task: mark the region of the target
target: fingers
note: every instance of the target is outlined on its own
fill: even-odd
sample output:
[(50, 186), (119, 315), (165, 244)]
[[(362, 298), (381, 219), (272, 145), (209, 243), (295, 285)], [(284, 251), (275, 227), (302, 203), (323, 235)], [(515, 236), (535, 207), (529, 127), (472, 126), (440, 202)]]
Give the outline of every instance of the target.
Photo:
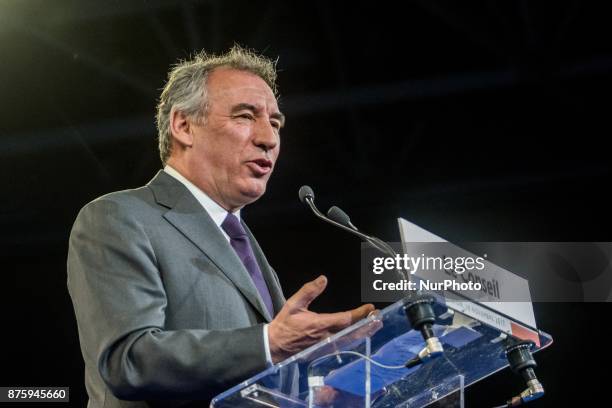
[(375, 309), (374, 305), (370, 304), (366, 304), (350, 311), (351, 317), (351, 324), (356, 322), (368, 316), (368, 314), (375, 310)]
[(317, 319), (320, 326), (323, 329), (330, 332), (330, 334), (337, 332), (351, 325), (351, 314), (348, 310), (344, 312), (330, 313), (322, 313), (317, 315)]
[(323, 292), (326, 287), (327, 283), (327, 279), (323, 274), (316, 279), (307, 283), (300, 288), (286, 303), (291, 304), (296, 308), (308, 308), (311, 302)]
[(331, 332), (336, 332), (341, 330), (362, 319), (375, 309), (372, 304), (366, 304), (352, 310), (343, 312), (318, 314), (317, 317), (321, 325)]

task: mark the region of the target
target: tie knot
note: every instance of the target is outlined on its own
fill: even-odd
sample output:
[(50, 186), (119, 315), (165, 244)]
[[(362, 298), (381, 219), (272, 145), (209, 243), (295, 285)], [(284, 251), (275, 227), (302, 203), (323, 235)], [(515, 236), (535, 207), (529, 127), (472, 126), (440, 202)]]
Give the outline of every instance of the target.
[(246, 232), (241, 224), (240, 220), (236, 216), (229, 212), (225, 219), (221, 225), (222, 228), (227, 234), (231, 239), (237, 239), (246, 236)]

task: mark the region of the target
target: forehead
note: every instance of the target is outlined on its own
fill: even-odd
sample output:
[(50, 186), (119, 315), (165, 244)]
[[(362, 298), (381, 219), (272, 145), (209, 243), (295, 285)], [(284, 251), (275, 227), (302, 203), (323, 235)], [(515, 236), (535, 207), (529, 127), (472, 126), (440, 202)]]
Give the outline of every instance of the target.
[(276, 97), (271, 89), (263, 79), (253, 73), (229, 68), (218, 68), (210, 73), (207, 82), (208, 98), (213, 104), (221, 102), (229, 104), (248, 103), (256, 105), (262, 105), (262, 108), (269, 110), (278, 110)]

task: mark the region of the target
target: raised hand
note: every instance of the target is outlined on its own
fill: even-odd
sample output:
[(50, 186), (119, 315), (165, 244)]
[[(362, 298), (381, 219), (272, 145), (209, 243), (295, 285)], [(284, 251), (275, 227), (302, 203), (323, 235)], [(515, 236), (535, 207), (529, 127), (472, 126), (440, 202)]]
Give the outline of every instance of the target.
[(268, 332), (270, 349), (273, 362), (277, 363), (337, 332), (349, 326), (353, 323), (367, 316), (375, 307), (371, 304), (366, 304), (349, 311), (319, 314), (308, 310), (310, 303), (323, 292), (327, 284), (327, 278), (323, 275), (312, 281), (307, 283), (287, 301), (279, 313), (269, 325)]

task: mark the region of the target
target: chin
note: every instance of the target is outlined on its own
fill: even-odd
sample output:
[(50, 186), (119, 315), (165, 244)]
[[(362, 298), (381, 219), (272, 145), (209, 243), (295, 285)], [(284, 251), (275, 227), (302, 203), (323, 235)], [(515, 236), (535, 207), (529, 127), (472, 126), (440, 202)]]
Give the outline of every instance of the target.
[(250, 204), (258, 199), (263, 196), (266, 191), (266, 183), (251, 183), (245, 188), (241, 190), (241, 195), (250, 201), (245, 204)]

